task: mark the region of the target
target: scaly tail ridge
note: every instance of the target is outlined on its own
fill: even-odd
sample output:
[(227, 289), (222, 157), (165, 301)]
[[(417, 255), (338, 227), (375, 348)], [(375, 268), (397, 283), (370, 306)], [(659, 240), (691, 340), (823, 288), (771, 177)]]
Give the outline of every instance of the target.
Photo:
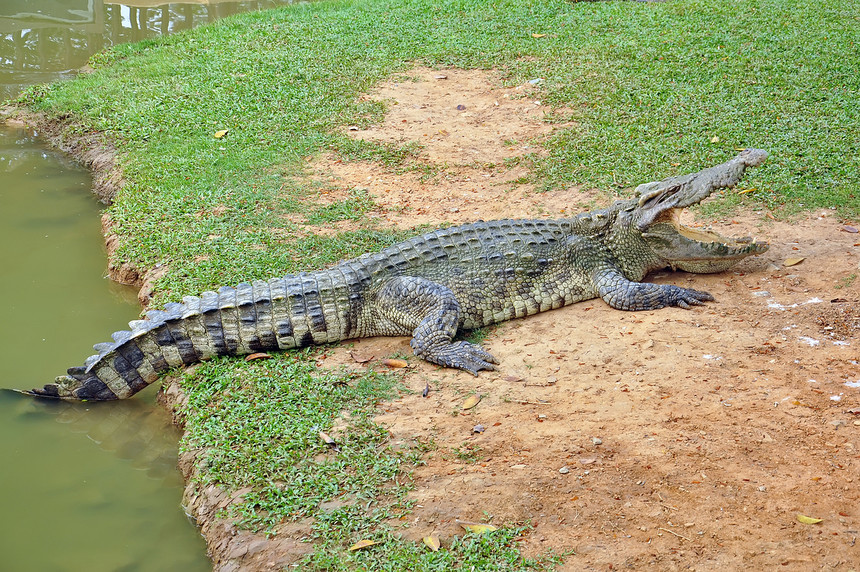
[(359, 264), (342, 268), (238, 285), (183, 298), (183, 302), (167, 304), (163, 310), (148, 310), (145, 319), (129, 322), (130, 329), (112, 334), (113, 341), (95, 344), (96, 353), (88, 358), (82, 367), (75, 367), (42, 388), (23, 392), (34, 396), (71, 400), (112, 400), (130, 397), (158, 379), (160, 374), (173, 367), (192, 364), (220, 355), (240, 355), (269, 350), (285, 349), (344, 339), (355, 335), (356, 315), (361, 304), (358, 286), (368, 275)]

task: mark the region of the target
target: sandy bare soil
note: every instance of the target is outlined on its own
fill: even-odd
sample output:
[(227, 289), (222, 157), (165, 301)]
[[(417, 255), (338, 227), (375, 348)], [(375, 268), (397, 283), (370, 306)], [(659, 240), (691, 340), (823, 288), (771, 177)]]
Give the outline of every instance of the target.
[[(759, 213), (746, 213), (712, 225), (723, 234), (764, 236), (772, 250), (724, 274), (661, 273), (651, 279), (711, 291), (718, 301), (689, 311), (676, 308), (637, 313), (616, 312), (597, 299), (493, 328), (484, 345), (502, 362), (498, 372), (484, 372), (477, 378), (412, 359), (405, 380), (414, 393), (389, 405), (377, 421), (390, 429), (394, 440), (423, 439), (437, 446), (415, 475), (417, 508), (406, 523), (405, 536), (416, 539), (435, 531), (443, 540), (461, 532), (454, 520), (531, 521), (535, 528), (522, 542), (526, 553), (573, 550), (564, 569), (853, 569), (860, 564), (860, 361), (860, 234), (851, 232), (857, 221), (841, 221), (825, 210), (791, 223), (773, 221)], [(367, 97), (387, 99), (392, 108), (383, 125), (353, 133), (360, 138), (424, 144), (419, 160), (438, 167), (443, 173), (423, 182), (418, 174), (394, 174), (373, 163), (343, 163), (327, 157), (314, 168), (334, 194), (358, 187), (367, 189), (381, 208), (376, 214), (383, 224), (410, 226), (424, 222), (465, 222), (480, 218), (562, 216), (594, 205), (595, 196), (572, 189), (543, 194), (515, 181), (525, 174), (520, 167), (505, 168), (503, 160), (538, 151), (533, 142), (552, 131), (529, 85), (504, 89), (491, 72), (419, 69), (409, 73), (413, 80), (387, 83)], [(364, 340), (328, 351), (322, 366), (369, 367), (356, 361), (410, 353), (407, 338)], [(463, 412), (463, 401), (474, 391), (483, 397), (475, 408)], [(824, 519), (818, 524), (798, 523), (797, 514)], [(427, 383), (432, 388), (427, 398), (420, 396)]]
[[(777, 222), (761, 213), (743, 213), (712, 225), (723, 234), (762, 236), (773, 244), (770, 251), (722, 275), (657, 274), (651, 280), (711, 291), (718, 301), (688, 311), (675, 308), (636, 313), (616, 312), (597, 299), (493, 328), (484, 344), (501, 362), (499, 370), (475, 377), (410, 358), (404, 381), (415, 392), (387, 405), (377, 421), (391, 431), (393, 442), (421, 440), (434, 445), (425, 465), (414, 471), (416, 510), (400, 523), (405, 536), (416, 540), (435, 531), (445, 543), (461, 531), (455, 521), (531, 522), (535, 529), (521, 541), (525, 553), (573, 551), (562, 569), (711, 570), (739, 569), (850, 570), (860, 567), (860, 364), (860, 236), (857, 221), (841, 221), (829, 209), (790, 223)], [(504, 88), (492, 72), (416, 69), (366, 96), (389, 101), (391, 110), (381, 126), (349, 132), (359, 138), (423, 145), (416, 163), (426, 169), (396, 173), (372, 162), (349, 163), (327, 155), (311, 165), (324, 202), (341, 199), (354, 189), (365, 189), (380, 207), (372, 213), (382, 227), (509, 217), (561, 217), (602, 205), (607, 199), (575, 188), (540, 194), (522, 180), (528, 169), (516, 158), (542, 152), (535, 142), (559, 126), (548, 122), (531, 84)], [(308, 550), (287, 531), (269, 542), (209, 518), (219, 544), (212, 547), (220, 570), (277, 569)], [(381, 358), (411, 354), (407, 338), (376, 338), (330, 348), (320, 360), (320, 367), (381, 368)], [(196, 492), (188, 501), (201, 518), (229, 500), (222, 492)], [(463, 411), (462, 404), (474, 392), (482, 397), (477, 407)], [(823, 519), (815, 525), (798, 522), (798, 514)]]

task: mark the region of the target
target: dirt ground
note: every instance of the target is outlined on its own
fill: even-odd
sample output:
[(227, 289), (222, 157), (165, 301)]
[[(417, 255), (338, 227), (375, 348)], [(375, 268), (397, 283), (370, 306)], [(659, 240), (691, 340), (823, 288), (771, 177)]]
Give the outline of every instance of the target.
[[(786, 224), (751, 211), (712, 224), (722, 234), (766, 238), (772, 249), (724, 274), (661, 273), (649, 279), (710, 291), (717, 301), (689, 311), (675, 308), (635, 313), (616, 311), (597, 299), (492, 328), (483, 345), (500, 360), (499, 370), (474, 376), (410, 359), (404, 382), (415, 392), (388, 405), (377, 421), (390, 430), (394, 442), (418, 439), (435, 445), (425, 464), (414, 472), (416, 510), (401, 524), (405, 535), (416, 540), (435, 531), (445, 544), (462, 531), (455, 521), (531, 522), (535, 529), (520, 541), (525, 554), (572, 551), (562, 570), (860, 569), (860, 472), (860, 236), (857, 221), (841, 221), (829, 209)], [(522, 182), (528, 162), (517, 159), (541, 151), (535, 143), (560, 125), (547, 122), (532, 84), (504, 88), (494, 72), (417, 69), (365, 96), (391, 103), (385, 123), (366, 130), (350, 130), (354, 137), (424, 146), (417, 160), (426, 169), (396, 173), (370, 162), (347, 163), (329, 155), (312, 164), (313, 176), (322, 183), (322, 200), (338, 200), (354, 189), (365, 189), (380, 207), (372, 213), (383, 227), (510, 217), (561, 217), (606, 203), (599, 195), (573, 188), (541, 194)], [(406, 338), (377, 338), (331, 348), (320, 361), (321, 367), (380, 368), (378, 360), (396, 354), (411, 354)], [(248, 536), (222, 562), (222, 569), (263, 568), (288, 561)], [(463, 411), (462, 404), (472, 392), (482, 396), (478, 406)], [(816, 525), (798, 522), (798, 514), (821, 519)], [(285, 553), (296, 548), (295, 542), (281, 537)]]
[[(860, 371), (860, 242), (856, 227), (825, 210), (791, 223), (777, 222), (753, 212), (712, 224), (719, 233), (765, 237), (773, 246), (765, 255), (745, 261), (733, 271), (715, 275), (659, 274), (651, 279), (711, 291), (718, 301), (689, 311), (675, 308), (635, 313), (616, 312), (597, 299), (493, 328), (484, 345), (502, 362), (498, 370), (475, 377), (412, 360), (405, 380), (414, 393), (391, 404), (377, 420), (398, 440), (422, 439), (436, 444), (427, 464), (415, 471), (415, 508), (404, 534), (416, 539), (435, 531), (443, 540), (461, 532), (455, 519), (479, 521), (492, 514), (494, 523), (530, 520), (535, 528), (522, 542), (526, 553), (573, 550), (563, 570), (628, 568), (639, 569), (853, 569), (860, 564)], [(366, 97), (389, 100), (391, 110), (382, 125), (352, 133), (358, 138), (423, 144), (420, 160), (442, 172), (424, 182), (416, 173), (392, 174), (379, 165), (323, 160), (314, 169), (334, 193), (364, 187), (382, 207), (375, 215), (385, 224), (404, 225), (512, 217), (557, 217), (594, 207), (595, 195), (573, 189), (537, 194), (529, 184), (515, 184), (525, 174), (524, 167), (505, 168), (504, 161), (539, 151), (534, 142), (558, 126), (542, 121), (545, 113), (530, 84), (505, 89), (492, 72), (417, 69), (406, 80), (384, 84)], [(407, 339), (368, 339), (330, 350), (320, 365), (364, 367), (355, 360), (410, 353)], [(477, 407), (463, 412), (463, 400), (474, 391), (483, 396)], [(816, 525), (798, 522), (797, 514), (824, 519)]]

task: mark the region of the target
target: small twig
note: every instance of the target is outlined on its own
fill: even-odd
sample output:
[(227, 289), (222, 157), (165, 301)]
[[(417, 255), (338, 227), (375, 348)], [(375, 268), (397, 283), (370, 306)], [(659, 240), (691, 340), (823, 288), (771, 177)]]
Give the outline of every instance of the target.
[(544, 405), (549, 404), (552, 402), (546, 401), (537, 402), (523, 401), (519, 401), (519, 404), (528, 405)]
[(660, 527), (658, 530), (664, 531), (669, 533), (675, 536), (688, 541), (688, 542), (692, 542), (692, 540), (671, 530)]

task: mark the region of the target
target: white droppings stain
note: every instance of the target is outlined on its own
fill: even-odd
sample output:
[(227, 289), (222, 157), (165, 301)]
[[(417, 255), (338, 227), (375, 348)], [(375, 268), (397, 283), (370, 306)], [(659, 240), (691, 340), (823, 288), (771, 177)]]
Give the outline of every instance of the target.
[(837, 346), (850, 346), (850, 343), (846, 341), (838, 340), (834, 341), (833, 340), (833, 344)]
[(715, 356), (710, 354), (706, 354), (702, 356), (702, 358), (708, 360), (720, 360), (723, 358), (720, 356)]
[(850, 381), (845, 383), (846, 386), (852, 388), (860, 388), (860, 379), (858, 379), (858, 380), (854, 382), (850, 382)]
[(830, 400), (835, 401), (840, 401), (842, 397), (842, 394), (838, 394), (840, 395), (834, 395), (830, 396)]
[(768, 299), (767, 304), (768, 308), (783, 310), (795, 308), (802, 305), (815, 304), (821, 303), (824, 301), (816, 297), (800, 303), (795, 303), (788, 305), (784, 305), (772, 299)]
[(810, 337), (805, 336), (801, 336), (800, 335), (799, 340), (808, 345), (812, 347), (814, 347), (820, 345), (820, 341)]

